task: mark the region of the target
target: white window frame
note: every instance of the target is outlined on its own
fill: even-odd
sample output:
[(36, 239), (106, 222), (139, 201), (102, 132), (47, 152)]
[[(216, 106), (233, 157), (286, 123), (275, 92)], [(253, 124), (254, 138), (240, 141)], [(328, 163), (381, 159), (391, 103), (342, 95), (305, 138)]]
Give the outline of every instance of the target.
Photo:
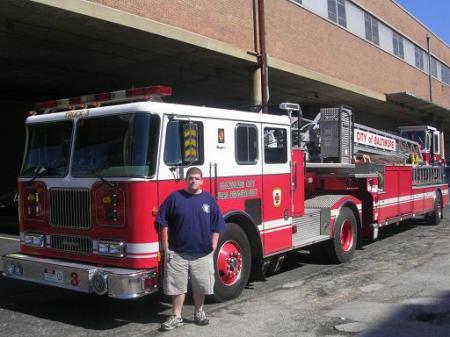
[(448, 66), (441, 64), (441, 72), (442, 82), (448, 85), (450, 85), (450, 68)]
[(438, 61), (433, 57), (431, 57), (430, 72), (430, 73), (434, 78), (438, 79)]
[(399, 34), (397, 32), (393, 31), (393, 54), (402, 59), (406, 58), (405, 57), (404, 52), (404, 44), (403, 37)]
[(379, 23), (377, 19), (370, 14), (366, 12), (364, 12), (365, 27), (365, 31), (366, 39), (367, 40), (377, 45), (381, 44), (380, 43), (379, 30), (378, 23)]
[(347, 28), (346, 2), (345, 0), (329, 0), (327, 1), (328, 5), (328, 19), (329, 19), (334, 22), (343, 27)]
[(417, 46), (415, 46), (415, 66), (423, 71), (424, 71), (424, 53), (422, 49)]

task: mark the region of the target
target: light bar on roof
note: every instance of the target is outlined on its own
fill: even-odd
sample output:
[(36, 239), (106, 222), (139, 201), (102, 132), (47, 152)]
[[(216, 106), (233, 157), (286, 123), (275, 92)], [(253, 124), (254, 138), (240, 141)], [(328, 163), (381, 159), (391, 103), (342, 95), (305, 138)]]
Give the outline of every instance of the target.
[(109, 105), (129, 102), (142, 101), (161, 101), (161, 97), (172, 96), (172, 88), (170, 87), (157, 85), (158, 86), (153, 86), (109, 92), (105, 92), (91, 95), (79, 96), (65, 99), (45, 101), (34, 104), (34, 111), (31, 111), (30, 114), (39, 114), (59, 111), (98, 107), (104, 105)]

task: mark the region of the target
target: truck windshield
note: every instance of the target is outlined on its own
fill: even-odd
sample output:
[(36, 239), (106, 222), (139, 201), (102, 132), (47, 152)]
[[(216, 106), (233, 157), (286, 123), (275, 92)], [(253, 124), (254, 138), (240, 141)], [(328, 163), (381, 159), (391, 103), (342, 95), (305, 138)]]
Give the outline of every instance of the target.
[(93, 177), (97, 176), (106, 177), (134, 177), (145, 177), (152, 176), (155, 171), (160, 120), (158, 116), (140, 112), (82, 119), (78, 120), (76, 127), (76, 136), (72, 167), (72, 176)]
[(427, 144), (426, 143), (425, 135), (425, 131), (402, 131), (400, 136), (414, 141), (420, 144), (423, 149)]
[(70, 148), (73, 124), (72, 121), (64, 121), (42, 124), (28, 124), (27, 129), (28, 139), (26, 148), (24, 161), (20, 176), (27, 177), (45, 176), (52, 177), (61, 177), (67, 175), (68, 164), (69, 162)]

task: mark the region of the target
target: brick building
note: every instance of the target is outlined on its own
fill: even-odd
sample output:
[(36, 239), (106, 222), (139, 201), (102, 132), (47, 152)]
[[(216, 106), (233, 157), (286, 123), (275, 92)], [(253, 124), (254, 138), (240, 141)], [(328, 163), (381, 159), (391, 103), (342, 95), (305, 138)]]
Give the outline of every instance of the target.
[[(444, 108), (450, 107), (450, 48), (435, 34), (393, 0), (266, 0), (267, 52), (270, 58), (270, 67), (276, 70), (289, 72), (294, 76), (309, 78), (321, 83), (328, 84), (383, 101), (386, 94), (408, 92), (420, 99), (431, 101)], [(245, 52), (255, 50), (253, 21), (254, 13), (252, 1), (229, 0), (165, 1), (152, 0), (144, 1), (90, 0), (97, 3), (186, 30), (235, 47)], [(322, 103), (318, 89), (302, 99), (304, 103)], [(271, 90), (278, 92), (289, 91), (281, 85), (271, 83)], [(429, 74), (431, 70), (431, 91)], [(303, 89), (299, 88), (300, 98)]]
[[(4, 150), (11, 160), (1, 187), (13, 184), (20, 162), (24, 140), (23, 119), (33, 102), (144, 85), (165, 84), (175, 88), (171, 101), (223, 107), (241, 107), (259, 102), (258, 61), (258, 0), (13, 0), (5, 0), (0, 3), (0, 46), (2, 53), (0, 102), (9, 115), (10, 125), (2, 134), (3, 142), (9, 144)], [(288, 101), (300, 103), (307, 114), (313, 114), (321, 107), (345, 104), (353, 107), (357, 121), (384, 128), (393, 128), (401, 124), (430, 124), (450, 131), (450, 47), (393, 0), (265, 0), (266, 51), (268, 56), (270, 104)]]

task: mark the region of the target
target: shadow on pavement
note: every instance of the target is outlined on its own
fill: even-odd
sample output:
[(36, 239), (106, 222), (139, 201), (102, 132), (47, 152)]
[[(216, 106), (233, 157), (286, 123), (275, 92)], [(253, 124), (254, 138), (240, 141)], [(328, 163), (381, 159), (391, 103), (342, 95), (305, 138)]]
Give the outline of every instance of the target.
[(0, 215), (0, 233), (14, 235), (18, 235), (19, 233), (19, 229), (18, 220), (16, 215)]
[[(286, 253), (286, 257), (280, 270), (276, 274), (289, 271), (298, 268), (300, 268), (306, 265), (334, 265), (321, 253), (320, 249), (315, 249), (316, 246), (305, 247), (305, 250)], [(436, 226), (432, 226), (428, 224), (427, 219), (419, 218), (404, 221), (398, 224), (392, 224), (384, 227), (380, 230), (378, 238), (374, 240), (363, 238), (362, 247), (356, 249), (359, 250), (363, 250), (367, 247), (376, 242), (379, 242), (390, 238), (396, 235), (412, 230), (418, 226), (429, 227), (438, 227)], [(444, 220), (450, 217), (450, 208), (446, 208), (444, 211)]]
[(389, 314), (389, 318), (363, 332), (357, 336), (364, 337), (420, 337), (424, 336), (443, 337), (448, 337), (450, 334), (450, 291), (441, 294), (439, 297), (429, 297), (406, 300), (398, 309)]
[(162, 323), (167, 317), (161, 313), (170, 307), (168, 300), (158, 293), (134, 300), (117, 300), (105, 297), (38, 285), (18, 280), (13, 280), (0, 276), (0, 308), (52, 321), (56, 321), (92, 330), (107, 330), (116, 328), (129, 323)]

